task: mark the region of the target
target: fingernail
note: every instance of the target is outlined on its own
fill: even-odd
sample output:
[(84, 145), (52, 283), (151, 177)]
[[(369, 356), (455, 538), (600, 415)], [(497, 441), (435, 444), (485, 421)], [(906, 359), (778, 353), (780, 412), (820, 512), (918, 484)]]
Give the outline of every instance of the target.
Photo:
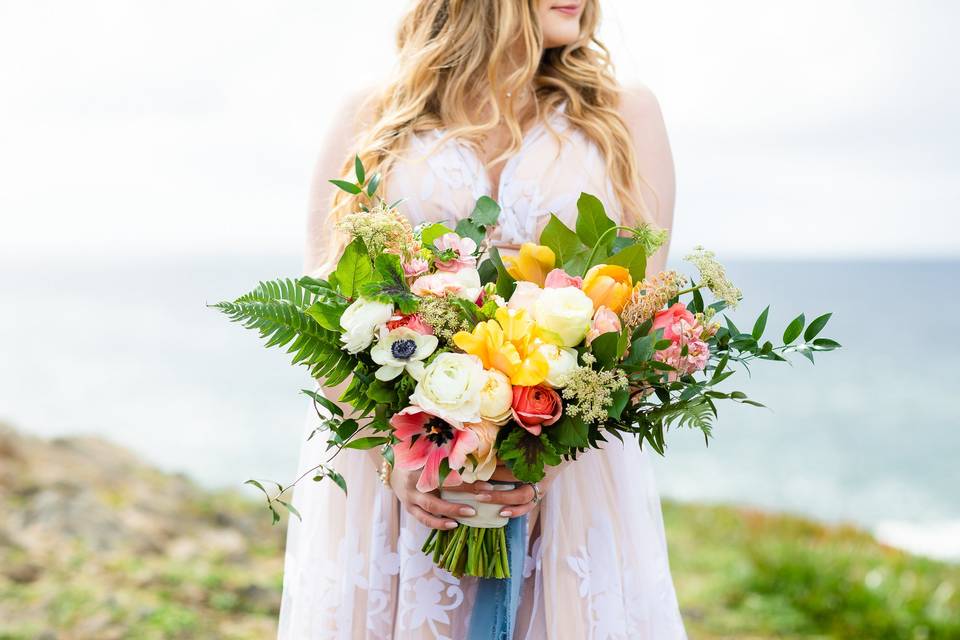
[(500, 512), (500, 516), (505, 517), (509, 517), (512, 515), (512, 511), (505, 509)]
[(482, 502), (489, 502), (491, 499), (491, 495), (487, 494), (478, 494), (476, 497), (477, 501)]
[(486, 482), (479, 482), (475, 485), (478, 490), (484, 491), (493, 491), (495, 487), (491, 484)]
[(472, 516), (476, 514), (476, 512), (473, 508), (469, 507), (463, 507), (459, 509), (459, 514), (463, 516)]
[(444, 524), (445, 528), (450, 529), (456, 528), (459, 524), (455, 521), (449, 521)]

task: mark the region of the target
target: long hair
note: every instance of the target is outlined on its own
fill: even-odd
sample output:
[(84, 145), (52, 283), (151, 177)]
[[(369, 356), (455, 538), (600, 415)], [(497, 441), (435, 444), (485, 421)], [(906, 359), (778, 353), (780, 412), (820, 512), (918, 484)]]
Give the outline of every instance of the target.
[[(504, 160), (522, 148), (523, 123), (514, 109), (518, 97), (531, 85), (535, 91), (537, 118), (563, 105), (567, 119), (599, 147), (626, 222), (634, 223), (651, 218), (638, 194), (641, 179), (627, 127), (617, 111), (620, 88), (613, 75), (609, 52), (595, 35), (599, 19), (599, 0), (586, 0), (578, 40), (567, 46), (543, 50), (536, 0), (418, 0), (401, 22), (397, 40), (399, 52), (398, 67), (389, 83), (366, 104), (374, 122), (359, 137), (357, 149), (365, 168), (380, 171), (388, 183), (391, 167), (414, 133), (443, 127), (447, 135), (477, 147), (502, 122), (510, 133), (509, 145), (492, 163)], [(332, 201), (331, 220), (336, 221), (348, 210), (352, 197), (338, 190)], [(344, 164), (343, 175), (352, 172), (353, 151)]]

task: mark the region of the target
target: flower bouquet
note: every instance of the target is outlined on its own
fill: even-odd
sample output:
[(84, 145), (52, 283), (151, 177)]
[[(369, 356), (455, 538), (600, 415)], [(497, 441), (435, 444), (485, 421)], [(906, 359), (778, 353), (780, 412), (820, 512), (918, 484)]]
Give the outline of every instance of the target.
[[(325, 431), (329, 450), (379, 448), (389, 465), (420, 472), (417, 488), (425, 492), (441, 490), (449, 501), (470, 501), (455, 488), (463, 482), (487, 481), (502, 464), (522, 483), (537, 483), (547, 469), (615, 438), (636, 437), (662, 456), (670, 427), (696, 428), (709, 438), (720, 400), (762, 406), (739, 391), (720, 390), (719, 385), (755, 360), (782, 362), (793, 352), (814, 360), (814, 352), (838, 349), (839, 343), (820, 336), (831, 315), (822, 315), (807, 324), (802, 314), (788, 324), (779, 344), (763, 339), (769, 309), (765, 309), (745, 333), (721, 313), (736, 306), (741, 296), (711, 252), (699, 249), (686, 258), (699, 272), (694, 280), (674, 271), (647, 274), (647, 259), (665, 242), (666, 234), (647, 225), (623, 226), (611, 221), (597, 197), (582, 193), (573, 230), (552, 215), (536, 244), (524, 244), (515, 256), (503, 256), (486, 240), (487, 231), (497, 223), (500, 208), (491, 198), (481, 197), (471, 215), (450, 228), (439, 222), (413, 228), (397, 209), (377, 197), (379, 175), (368, 176), (357, 157), (354, 181), (334, 180), (335, 185), (356, 197), (357, 205), (337, 226), (350, 239), (332, 272), (324, 279), (308, 277), (261, 282), (250, 294), (214, 306), (267, 339), (267, 346), (282, 346), (326, 388), (348, 383), (336, 404), (318, 392), (307, 390), (323, 422), (309, 437)], [(423, 548), (438, 564), (454, 574), (501, 579), (510, 575), (504, 529), (507, 519), (473, 502), (479, 513), (452, 531), (432, 531)], [(275, 522), (279, 519), (278, 505), (298, 515), (286, 496), (293, 483), (269, 493), (261, 482), (251, 480), (265, 494)], [(347, 483), (327, 460), (307, 472), (315, 481), (330, 479), (346, 491)]]

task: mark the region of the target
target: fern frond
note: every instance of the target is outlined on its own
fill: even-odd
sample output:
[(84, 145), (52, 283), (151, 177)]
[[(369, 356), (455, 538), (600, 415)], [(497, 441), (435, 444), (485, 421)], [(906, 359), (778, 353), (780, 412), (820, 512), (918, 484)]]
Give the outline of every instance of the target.
[(355, 365), (355, 358), (342, 350), (338, 334), (323, 327), (305, 312), (319, 297), (301, 286), (298, 282), (288, 279), (260, 282), (255, 289), (232, 302), (223, 302), (211, 306), (220, 310), (232, 321), (257, 331), (268, 347), (287, 347), (287, 352), (292, 355), (293, 364), (302, 364), (309, 367), (312, 377), (325, 379), (328, 384), (337, 385), (349, 376)]

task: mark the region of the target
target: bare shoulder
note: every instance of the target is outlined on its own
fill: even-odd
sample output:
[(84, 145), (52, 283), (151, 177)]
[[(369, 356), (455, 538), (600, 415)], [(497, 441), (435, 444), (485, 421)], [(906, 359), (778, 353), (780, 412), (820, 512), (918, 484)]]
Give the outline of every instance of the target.
[(635, 84), (621, 88), (618, 110), (629, 127), (647, 127), (653, 125), (663, 126), (663, 117), (659, 102), (653, 91), (645, 85)]

